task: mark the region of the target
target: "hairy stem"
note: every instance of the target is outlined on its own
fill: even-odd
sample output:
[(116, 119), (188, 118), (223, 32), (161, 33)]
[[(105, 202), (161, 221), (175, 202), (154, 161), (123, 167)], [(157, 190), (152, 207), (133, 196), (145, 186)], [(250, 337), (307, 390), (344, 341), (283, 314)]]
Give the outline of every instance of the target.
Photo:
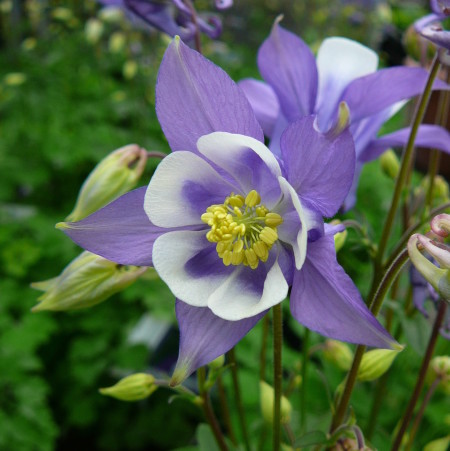
[(403, 438), (413, 414), (414, 409), (424, 384), (426, 375), (434, 350), (437, 340), (440, 328), (444, 318), (447, 305), (444, 301), (440, 301), (440, 304), (437, 315), (435, 319), (432, 331), (423, 361), (419, 373), (414, 390), (402, 419), (401, 425), (397, 433), (391, 450), (396, 451), (400, 448)]
[(213, 410), (209, 394), (209, 392), (204, 389), (206, 373), (205, 369), (206, 368), (202, 367), (197, 370), (198, 382), (200, 395), (202, 399), (202, 405), (206, 419), (211, 428), (217, 443), (221, 451), (228, 451), (228, 448), (225, 442), (223, 435), (216, 417)]
[(281, 446), (281, 407), (282, 385), (282, 311), (281, 304), (273, 306), (273, 343), (274, 347), (273, 351), (274, 363), (274, 404), (273, 427), (273, 451), (279, 451)]
[(240, 427), (246, 450), (250, 451), (250, 446), (245, 417), (245, 413), (243, 405), (240, 387), (238, 373), (238, 369), (237, 362), (235, 354), (235, 350), (233, 347), (227, 354), (229, 360), (231, 364), (231, 370), (233, 386), (236, 405), (238, 411), (238, 415)]

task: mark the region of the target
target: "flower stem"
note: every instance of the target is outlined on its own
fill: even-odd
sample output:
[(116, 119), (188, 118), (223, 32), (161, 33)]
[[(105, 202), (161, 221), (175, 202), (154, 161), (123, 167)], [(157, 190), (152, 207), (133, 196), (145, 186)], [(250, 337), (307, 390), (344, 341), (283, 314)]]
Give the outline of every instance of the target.
[[(342, 424), (351, 396), (357, 377), (358, 372), (366, 346), (361, 345), (357, 347), (352, 365), (346, 380), (346, 384), (332, 421), (330, 432), (333, 432), (336, 428)], [(396, 258), (384, 275), (378, 287), (370, 304), (370, 311), (376, 316), (380, 309), (383, 301), (389, 289), (399, 273), (408, 259), (408, 254), (405, 248)]]
[(267, 315), (263, 318), (262, 325), (263, 329), (262, 330), (262, 336), (260, 356), (260, 379), (261, 381), (265, 381), (266, 360), (266, 353), (268, 337), (269, 329), (269, 319), (270, 321), (269, 315)]
[(273, 427), (273, 451), (279, 451), (281, 444), (281, 407), (282, 385), (282, 339), (283, 341), (282, 332), (282, 309), (281, 304), (278, 304), (273, 307), (273, 343), (274, 347), (273, 351), (274, 363), (274, 404)]
[(226, 354), (229, 360), (231, 365), (231, 370), (233, 386), (234, 393), (236, 405), (238, 411), (238, 415), (241, 431), (243, 438), (246, 450), (250, 451), (250, 446), (248, 434), (246, 425), (245, 414), (243, 406), (238, 375), (238, 369), (234, 347)]
[(395, 217), (402, 194), (403, 188), (407, 179), (412, 160), (415, 140), (420, 125), (424, 116), (432, 90), (432, 86), (440, 67), (440, 61), (436, 52), (425, 88), (421, 96), (413, 118), (410, 134), (406, 145), (403, 154), (401, 166), (396, 182), (392, 201), (383, 229), (375, 262), (378, 274), (382, 266), (383, 256), (386, 249)]
[(442, 381), (442, 377), (436, 377), (432, 384), (428, 390), (422, 402), (413, 424), (411, 428), (408, 440), (407, 446), (405, 447), (405, 451), (409, 451), (412, 447), (414, 440), (416, 434), (420, 425), (422, 419), (426, 408), (440, 382)]
[(370, 411), (370, 415), (365, 436), (367, 440), (371, 440), (374, 432), (380, 410), (381, 410), (382, 402), (386, 393), (386, 386), (388, 378), (390, 373), (386, 372), (381, 378), (377, 380), (376, 386), (373, 398), (372, 407)]
[(198, 382), (200, 395), (202, 399), (202, 405), (206, 419), (211, 428), (217, 443), (221, 451), (228, 451), (228, 448), (225, 442), (223, 435), (216, 417), (213, 410), (210, 398), (208, 391), (204, 389), (206, 374), (205, 367), (200, 367), (197, 372), (198, 378)]
[(391, 450), (396, 451), (400, 448), (405, 432), (412, 417), (414, 409), (424, 384), (426, 375), (434, 350), (437, 340), (440, 328), (444, 318), (447, 305), (445, 301), (440, 301), (440, 304), (437, 315), (435, 319), (432, 331), (426, 351), (415, 386), (414, 390), (402, 419), (401, 425), (397, 433)]
[(310, 330), (305, 327), (305, 332), (303, 337), (302, 350), (302, 363), (301, 372), (302, 380), (301, 378), (300, 399), (300, 420), (301, 432), (304, 432), (306, 424), (306, 395), (307, 367), (309, 360), (309, 346)]
[(226, 429), (226, 431), (231, 441), (235, 445), (237, 445), (237, 441), (233, 430), (230, 413), (229, 407), (224, 386), (223, 387), (222, 377), (220, 374), (217, 378), (217, 385), (222, 415), (223, 419)]

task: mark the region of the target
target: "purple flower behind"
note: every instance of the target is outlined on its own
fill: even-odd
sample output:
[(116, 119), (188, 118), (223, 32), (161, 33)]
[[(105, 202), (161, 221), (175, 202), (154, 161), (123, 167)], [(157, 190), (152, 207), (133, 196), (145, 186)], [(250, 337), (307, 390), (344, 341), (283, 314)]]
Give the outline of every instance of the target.
[(290, 305), (292, 314), (299, 322), (317, 332), (336, 339), (378, 347), (395, 347), (396, 343), (369, 311), (351, 280), (337, 261), (333, 235), (338, 229), (324, 225), (323, 216), (332, 216), (337, 212), (352, 184), (355, 162), (355, 152), (351, 134), (345, 126), (324, 133), (317, 131), (315, 117), (309, 115), (293, 122), (280, 137), (279, 155), (275, 156), (264, 144), (263, 132), (245, 95), (226, 73), (176, 38), (167, 50), (160, 67), (156, 88), (156, 113), (173, 152), (159, 164), (148, 186), (128, 193), (82, 221), (64, 224), (62, 230), (82, 247), (118, 263), (152, 265), (177, 298), (176, 312), (180, 327), (180, 352), (172, 383), (179, 383), (196, 369), (232, 348), (272, 306), (282, 302), (291, 286)]

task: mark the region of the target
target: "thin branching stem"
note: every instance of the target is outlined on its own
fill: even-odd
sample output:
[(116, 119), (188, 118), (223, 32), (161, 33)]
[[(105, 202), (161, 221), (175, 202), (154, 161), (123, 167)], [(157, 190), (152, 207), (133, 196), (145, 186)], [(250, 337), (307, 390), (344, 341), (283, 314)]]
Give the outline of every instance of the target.
[(439, 333), (439, 330), (443, 322), (447, 305), (445, 301), (440, 301), (438, 312), (435, 319), (432, 331), (426, 351), (419, 373), (414, 390), (404, 414), (399, 428), (394, 440), (391, 450), (396, 451), (400, 448), (403, 438), (413, 414), (415, 406), (422, 390), (425, 380), (425, 378), (435, 347)]

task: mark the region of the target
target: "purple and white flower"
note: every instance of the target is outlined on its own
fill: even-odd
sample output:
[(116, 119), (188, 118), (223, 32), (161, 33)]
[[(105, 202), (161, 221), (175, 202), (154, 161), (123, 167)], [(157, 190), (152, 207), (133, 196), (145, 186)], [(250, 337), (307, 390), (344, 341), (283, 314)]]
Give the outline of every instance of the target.
[(176, 312), (180, 327), (180, 353), (172, 383), (179, 383), (196, 369), (228, 351), (248, 332), (271, 307), (283, 301), (291, 286), (290, 303), (293, 316), (308, 328), (335, 339), (377, 347), (394, 347), (396, 343), (369, 311), (352, 281), (337, 262), (333, 236), (341, 228), (324, 225), (323, 216), (334, 216), (352, 185), (356, 154), (349, 129), (322, 133), (317, 130), (315, 116), (306, 116), (288, 126), (280, 138), (280, 151), (276, 157), (265, 145), (263, 132), (244, 93), (224, 72), (176, 38), (167, 50), (160, 68), (156, 89), (156, 109), (159, 121), (173, 152), (160, 163), (148, 186), (130, 192), (83, 220), (63, 225), (62, 230), (84, 248), (121, 264), (153, 266), (177, 298)]
[[(344, 203), (345, 210), (354, 206), (356, 199), (356, 188), (363, 163), (375, 159), (389, 147), (406, 143), (410, 129), (404, 129), (377, 139), (376, 135), (382, 125), (402, 107), (406, 100), (422, 92), (427, 78), (427, 72), (421, 68), (399, 67), (377, 70), (378, 56), (370, 49), (354, 41), (345, 38), (335, 37), (324, 40), (315, 58), (308, 46), (296, 35), (286, 30), (276, 21), (270, 35), (258, 51), (258, 66), (261, 74), (266, 83), (252, 79), (242, 80), (239, 84), (246, 94), (265, 133), (271, 139), (270, 148), (276, 155), (280, 155), (280, 137), (287, 125), (307, 115), (316, 114), (318, 127), (323, 132), (327, 132), (336, 123), (340, 102), (346, 102), (350, 112), (350, 129), (355, 143), (356, 165), (353, 185)], [(440, 126), (424, 125), (419, 128), (416, 145), (437, 148), (450, 153), (450, 134)], [(449, 89), (445, 83), (436, 81), (434, 89)]]

